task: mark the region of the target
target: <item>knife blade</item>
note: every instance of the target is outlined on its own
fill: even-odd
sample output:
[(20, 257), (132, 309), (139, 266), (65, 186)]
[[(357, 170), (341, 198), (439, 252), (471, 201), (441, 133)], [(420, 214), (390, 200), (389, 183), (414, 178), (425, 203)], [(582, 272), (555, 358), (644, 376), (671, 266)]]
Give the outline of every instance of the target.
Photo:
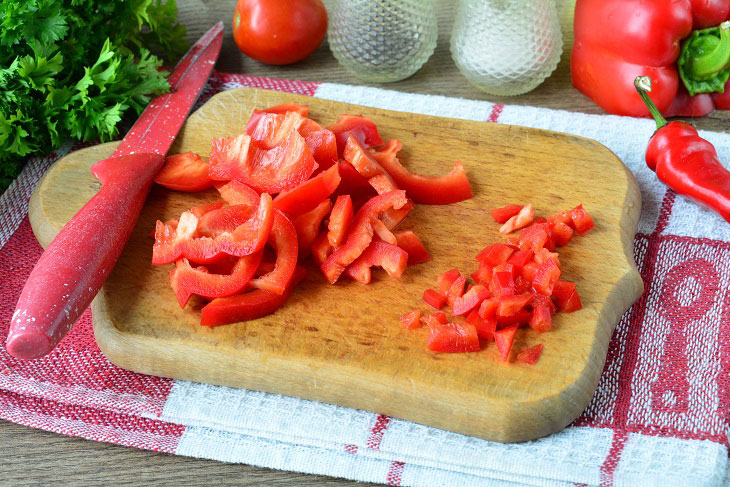
[(34, 359), (48, 354), (68, 332), (96, 295), (117, 261), (136, 223), (154, 178), (164, 162), (164, 158), (208, 78), (221, 49), (224, 25), (220, 21), (201, 37), (180, 61), (168, 78), (172, 90), (152, 100), (110, 158), (96, 162), (91, 169), (92, 173), (102, 184), (101, 188), (62, 229), (45, 250), (29, 276), (12, 317), (6, 344), (7, 351), (18, 359)]

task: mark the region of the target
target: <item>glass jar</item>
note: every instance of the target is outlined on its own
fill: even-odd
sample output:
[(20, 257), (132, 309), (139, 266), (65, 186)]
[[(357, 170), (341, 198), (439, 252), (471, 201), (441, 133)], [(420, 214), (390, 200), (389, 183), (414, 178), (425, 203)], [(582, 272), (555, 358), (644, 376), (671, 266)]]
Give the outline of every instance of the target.
[(435, 50), (437, 36), (437, 25), (432, 0), (336, 0), (329, 10), (328, 42), (335, 57), (350, 73), (363, 80), (373, 82), (393, 82), (408, 78), (422, 67)]
[(479, 88), (490, 94), (500, 96), (513, 96), (531, 91), (544, 81), (555, 69), (560, 59), (563, 46), (559, 20), (554, 0), (460, 0), (451, 40), (452, 56), (458, 68), (467, 79)]

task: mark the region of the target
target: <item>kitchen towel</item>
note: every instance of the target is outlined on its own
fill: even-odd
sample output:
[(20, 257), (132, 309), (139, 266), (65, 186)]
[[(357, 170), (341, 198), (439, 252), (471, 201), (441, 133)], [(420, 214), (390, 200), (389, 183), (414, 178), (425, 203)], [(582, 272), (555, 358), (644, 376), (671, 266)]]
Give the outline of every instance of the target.
[[(214, 72), (200, 103), (220, 90), (253, 86), (394, 110), (555, 130), (595, 139), (610, 148), (637, 175), (644, 203), (635, 244), (635, 258), (645, 284), (645, 294), (622, 318), (613, 335), (599, 386), (588, 408), (564, 431), (539, 440), (520, 444), (500, 444), (439, 430), (386, 416), (295, 398), (148, 376), (122, 370), (107, 361), (94, 342), (89, 310), (53, 353), (39, 361), (15, 361), (0, 345), (0, 418), (59, 433), (157, 451), (395, 485), (434, 486), (440, 485), (539, 486), (609, 485), (618, 486), (713, 486), (728, 483), (728, 424), (730, 406), (730, 223), (667, 189), (644, 164), (643, 152), (655, 126), (650, 120), (584, 114), (325, 83), (302, 82)], [(20, 290), (41, 251), (27, 220), (28, 200), (37, 181), (55, 160), (76, 147), (66, 146), (48, 157), (32, 159), (17, 180), (0, 197), (0, 336), (3, 342)], [(716, 147), (722, 161), (730, 161), (730, 134), (701, 132)]]

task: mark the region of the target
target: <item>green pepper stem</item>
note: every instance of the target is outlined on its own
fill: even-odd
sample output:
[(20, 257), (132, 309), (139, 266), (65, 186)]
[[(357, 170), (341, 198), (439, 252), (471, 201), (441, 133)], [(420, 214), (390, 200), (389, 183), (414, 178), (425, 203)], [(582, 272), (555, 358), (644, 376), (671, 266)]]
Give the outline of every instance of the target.
[[(719, 39), (713, 47), (705, 53), (700, 49), (701, 54), (693, 55), (688, 67), (688, 73), (692, 79), (703, 79), (727, 68), (730, 64), (730, 21), (726, 21), (719, 25)], [(686, 47), (691, 49), (692, 43)]]
[(657, 125), (657, 129), (658, 129), (668, 124), (667, 120), (662, 115), (654, 103), (650, 98), (648, 94), (652, 88), (651, 78), (647, 76), (640, 76), (635, 78), (634, 84), (637, 92), (648, 109), (649, 110)]

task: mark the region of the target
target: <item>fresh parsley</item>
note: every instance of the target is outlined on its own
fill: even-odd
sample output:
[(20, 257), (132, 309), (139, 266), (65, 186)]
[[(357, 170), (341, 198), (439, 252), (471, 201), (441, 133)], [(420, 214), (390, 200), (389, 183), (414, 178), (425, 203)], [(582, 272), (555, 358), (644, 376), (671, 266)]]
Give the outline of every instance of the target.
[(159, 70), (163, 62), (147, 49), (165, 53), (170, 62), (187, 48), (184, 28), (176, 23), (177, 9), (174, 0), (0, 0), (0, 192), (4, 190), (18, 174), (28, 156), (46, 154), (70, 138), (86, 141), (108, 141), (118, 135), (119, 124), (125, 117), (136, 118), (152, 97), (169, 90), (165, 72)]

